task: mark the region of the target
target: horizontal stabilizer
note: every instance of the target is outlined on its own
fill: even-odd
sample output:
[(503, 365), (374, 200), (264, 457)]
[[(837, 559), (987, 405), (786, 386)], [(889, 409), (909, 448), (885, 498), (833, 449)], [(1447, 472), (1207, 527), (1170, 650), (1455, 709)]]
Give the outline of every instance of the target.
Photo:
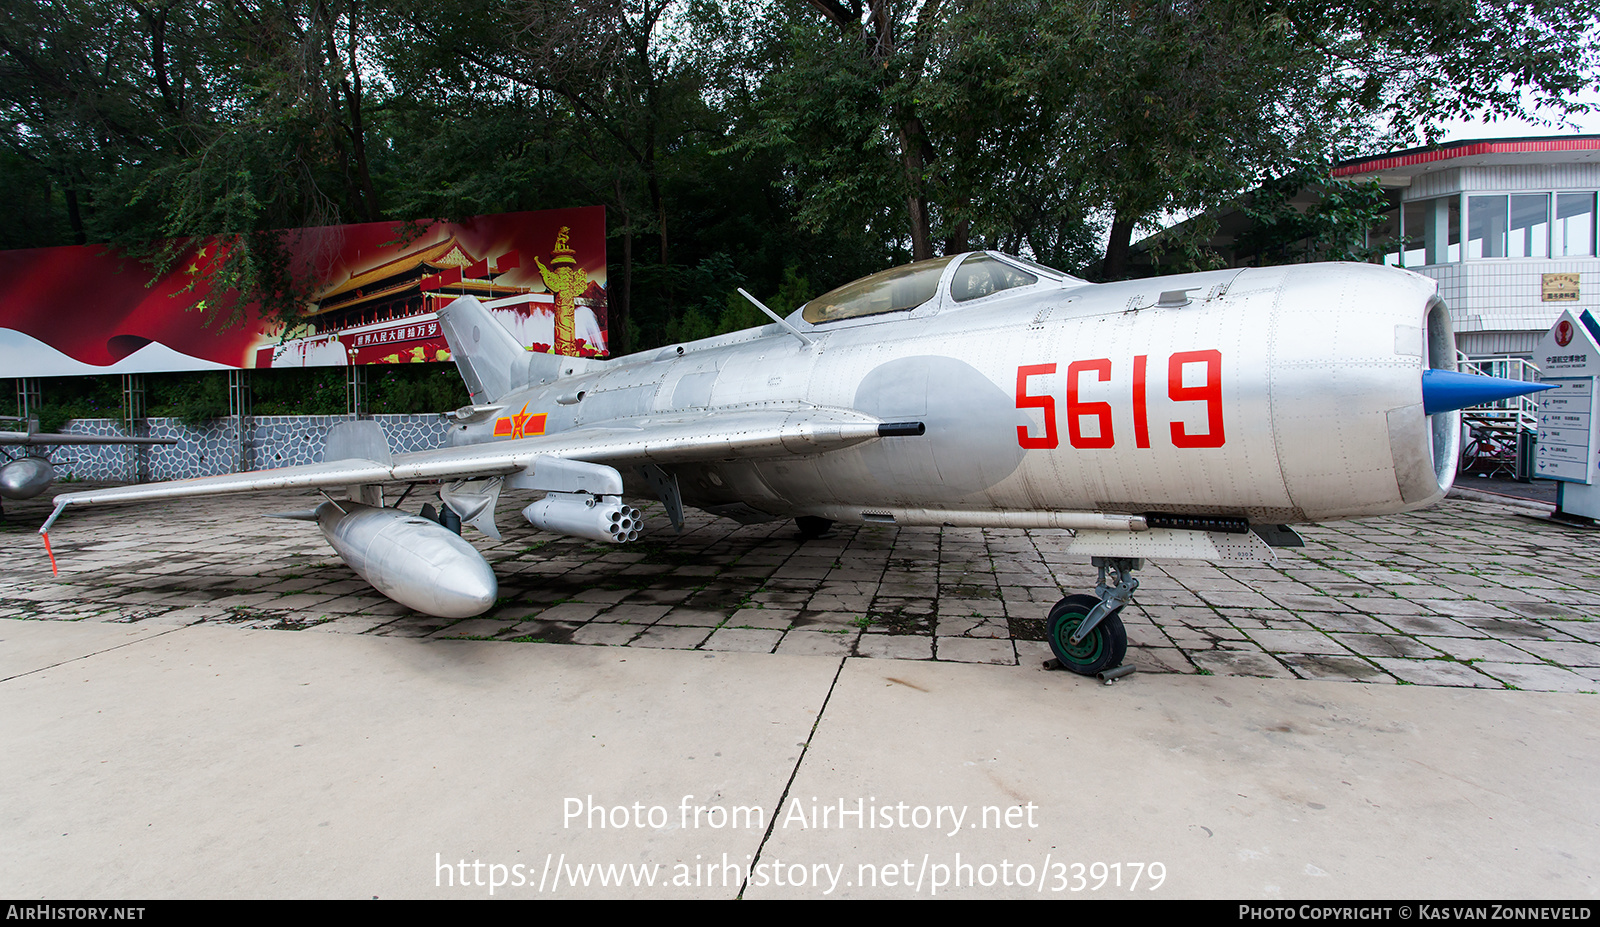
[(325, 440), (324, 461), (333, 462), (348, 460), (362, 460), (387, 465), (392, 459), (385, 432), (378, 422), (371, 420), (357, 420), (341, 423), (333, 427)]
[(1424, 413), (1430, 415), (1512, 398), (1543, 390), (1554, 388), (1554, 384), (1546, 384), (1434, 369), (1428, 369), (1422, 375)]

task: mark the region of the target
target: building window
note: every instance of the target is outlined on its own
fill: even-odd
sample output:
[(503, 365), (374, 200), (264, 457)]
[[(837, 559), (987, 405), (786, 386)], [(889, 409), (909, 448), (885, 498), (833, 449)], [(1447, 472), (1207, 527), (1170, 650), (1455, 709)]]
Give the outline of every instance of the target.
[(1508, 257), (1548, 257), (1550, 194), (1510, 195), (1510, 231), (1507, 252)]
[(1404, 267), (1415, 267), (1433, 264), (1452, 263), (1460, 260), (1461, 246), (1460, 198), (1456, 195), (1406, 203), (1403, 212), (1403, 230), (1406, 246), (1403, 256)]
[(1469, 226), (1466, 257), (1470, 259), (1505, 257), (1507, 248), (1507, 197), (1503, 195), (1475, 196), (1468, 197)]
[(1596, 222), (1596, 193), (1561, 193), (1556, 195), (1557, 205), (1556, 219), (1553, 229), (1552, 254), (1557, 257), (1578, 256), (1594, 256), (1596, 252), (1595, 242)]
[(1469, 233), (1467, 245), (1467, 259), (1507, 257), (1548, 257), (1549, 227), (1549, 194), (1495, 195), (1469, 195)]
[[(1443, 197), (1405, 204), (1403, 213), (1405, 250), (1400, 254), (1403, 266), (1412, 267), (1479, 259), (1590, 256), (1596, 255), (1596, 193), (1475, 194)], [(1460, 226), (1461, 200), (1466, 199), (1467, 235), (1463, 251)], [(1552, 198), (1555, 206), (1554, 222), (1551, 217)]]

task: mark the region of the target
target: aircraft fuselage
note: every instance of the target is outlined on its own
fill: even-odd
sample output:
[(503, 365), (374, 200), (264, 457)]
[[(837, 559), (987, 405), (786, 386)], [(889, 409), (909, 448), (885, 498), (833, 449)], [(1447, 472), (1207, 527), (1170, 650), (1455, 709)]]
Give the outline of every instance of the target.
[[(674, 467), (685, 503), (748, 521), (809, 515), (845, 522), (1077, 526), (1053, 514), (1162, 512), (1238, 516), (1254, 522), (1281, 523), (1418, 508), (1439, 499), (1454, 477), (1455, 416), (1423, 414), (1420, 374), (1428, 367), (1454, 365), (1448, 316), (1430, 281), (1406, 271), (1360, 264), (1324, 264), (1220, 271), (1119, 283), (1034, 286), (956, 303), (942, 284), (939, 297), (916, 309), (814, 325), (792, 318), (814, 347), (776, 325), (636, 354), (505, 396), (495, 418), (452, 429), (451, 446), (516, 440), (535, 453), (542, 437), (590, 425), (649, 427), (688, 413), (835, 409), (888, 422), (924, 422), (927, 433), (802, 456), (699, 461)], [(637, 471), (623, 473), (630, 494), (651, 495)]]

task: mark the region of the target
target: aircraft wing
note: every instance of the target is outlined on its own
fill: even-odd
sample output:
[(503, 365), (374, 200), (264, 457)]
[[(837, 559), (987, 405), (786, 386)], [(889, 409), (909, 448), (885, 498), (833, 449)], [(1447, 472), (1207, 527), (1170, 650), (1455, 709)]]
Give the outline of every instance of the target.
[(813, 409), (809, 410), (674, 414), (576, 429), (545, 436), (437, 449), (395, 456), (389, 461), (352, 458), (286, 468), (58, 494), (54, 499), (55, 509), (40, 530), (42, 534), (68, 506), (151, 501), (230, 493), (431, 480), (471, 479), (513, 474), (529, 468), (540, 457), (555, 457), (616, 466), (712, 459), (768, 457), (815, 453), (846, 447), (885, 435), (920, 434), (920, 423), (887, 423), (852, 412)]
[(56, 446), (79, 445), (109, 445), (113, 444), (134, 445), (169, 445), (178, 443), (176, 438), (150, 438), (81, 434), (10, 432), (0, 432), (0, 446)]

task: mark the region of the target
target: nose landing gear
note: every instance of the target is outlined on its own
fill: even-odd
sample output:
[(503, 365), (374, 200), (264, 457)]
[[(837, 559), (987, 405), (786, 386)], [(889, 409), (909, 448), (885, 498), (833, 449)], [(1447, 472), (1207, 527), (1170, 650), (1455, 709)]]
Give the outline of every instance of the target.
[(1050, 611), (1046, 626), (1047, 640), (1061, 667), (1078, 674), (1091, 676), (1101, 674), (1120, 666), (1126, 654), (1128, 635), (1119, 614), (1139, 585), (1132, 573), (1143, 565), (1141, 558), (1095, 557), (1091, 561), (1100, 570), (1095, 596), (1073, 595), (1061, 599)]

